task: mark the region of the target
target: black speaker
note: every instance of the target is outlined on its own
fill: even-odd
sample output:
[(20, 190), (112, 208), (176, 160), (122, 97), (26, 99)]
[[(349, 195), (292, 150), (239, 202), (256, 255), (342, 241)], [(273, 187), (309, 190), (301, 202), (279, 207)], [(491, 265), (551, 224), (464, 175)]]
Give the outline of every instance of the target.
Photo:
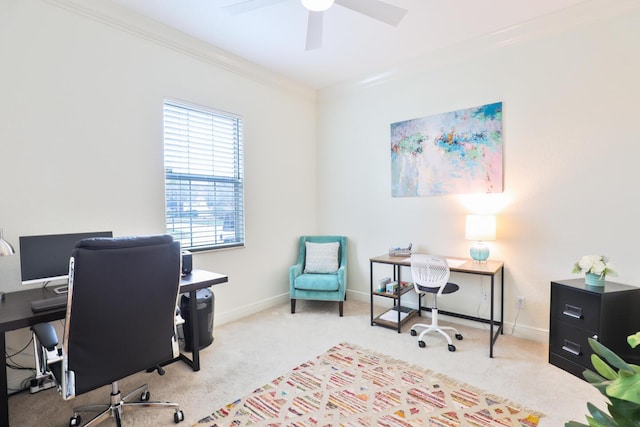
[(187, 275), (191, 273), (192, 269), (192, 256), (191, 252), (187, 251), (182, 251), (182, 275)]

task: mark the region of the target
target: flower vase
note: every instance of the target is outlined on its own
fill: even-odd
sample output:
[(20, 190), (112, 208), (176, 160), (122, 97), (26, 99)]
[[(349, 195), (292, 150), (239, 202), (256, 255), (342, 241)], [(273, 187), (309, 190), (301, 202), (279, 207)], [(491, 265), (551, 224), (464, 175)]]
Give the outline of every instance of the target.
[(605, 285), (605, 278), (603, 274), (601, 277), (601, 275), (593, 273), (586, 273), (585, 276), (585, 284), (589, 286), (593, 286), (602, 287)]

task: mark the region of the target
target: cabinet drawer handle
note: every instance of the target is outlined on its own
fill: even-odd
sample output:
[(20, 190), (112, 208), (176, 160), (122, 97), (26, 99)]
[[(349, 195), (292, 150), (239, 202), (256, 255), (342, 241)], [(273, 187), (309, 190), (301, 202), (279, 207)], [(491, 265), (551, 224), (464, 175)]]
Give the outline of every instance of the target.
[(561, 349), (576, 356), (578, 356), (582, 355), (581, 349), (580, 345), (569, 340), (565, 339), (564, 344)]
[(574, 306), (567, 304), (565, 304), (565, 308), (563, 312), (563, 315), (578, 319), (583, 319), (582, 311), (581, 307)]

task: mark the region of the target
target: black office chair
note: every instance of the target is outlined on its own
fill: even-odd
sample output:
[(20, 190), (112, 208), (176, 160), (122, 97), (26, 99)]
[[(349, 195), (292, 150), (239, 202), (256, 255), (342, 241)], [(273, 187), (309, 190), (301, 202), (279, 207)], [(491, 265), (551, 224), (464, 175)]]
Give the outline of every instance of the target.
[(155, 367), (161, 372), (160, 365), (178, 356), (175, 316), (180, 274), (180, 245), (167, 235), (137, 237), (85, 239), (79, 242), (71, 255), (66, 319), (62, 348), (57, 348), (58, 341), (51, 323), (36, 324), (32, 329), (43, 349), (42, 355), (54, 375), (63, 398), (67, 400), (100, 387), (111, 384), (111, 396), (109, 404), (91, 405), (75, 408), (69, 426), (78, 426), (82, 422), (80, 412), (101, 411), (86, 426), (98, 424), (112, 416), (118, 426), (122, 426), (123, 408), (173, 408), (176, 424), (185, 418), (177, 403), (161, 402), (149, 402), (150, 396), (146, 383), (122, 398), (117, 381), (132, 374)]
[(414, 324), (410, 331), (411, 336), (418, 336), (417, 328), (425, 328), (420, 334), (418, 338), (418, 344), (423, 349), (426, 345), (424, 338), (425, 335), (432, 332), (437, 332), (444, 336), (448, 343), (448, 350), (453, 351), (457, 350), (450, 337), (444, 330), (450, 330), (454, 332), (457, 340), (462, 340), (463, 337), (456, 328), (448, 326), (441, 326), (438, 321), (438, 316), (437, 297), (443, 294), (449, 294), (460, 290), (457, 284), (447, 282), (450, 276), (450, 270), (446, 259), (442, 257), (422, 254), (411, 254), (411, 272), (415, 290), (421, 297), (428, 293), (433, 294), (433, 304), (431, 308), (431, 324)]

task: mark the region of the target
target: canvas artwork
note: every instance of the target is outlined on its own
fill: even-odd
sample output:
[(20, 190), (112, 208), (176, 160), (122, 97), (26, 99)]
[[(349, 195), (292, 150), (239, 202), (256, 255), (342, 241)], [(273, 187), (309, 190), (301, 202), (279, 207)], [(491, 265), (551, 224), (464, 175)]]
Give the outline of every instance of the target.
[(406, 197), (459, 194), (503, 192), (502, 102), (485, 105), (391, 124), (391, 173), (393, 197)]

